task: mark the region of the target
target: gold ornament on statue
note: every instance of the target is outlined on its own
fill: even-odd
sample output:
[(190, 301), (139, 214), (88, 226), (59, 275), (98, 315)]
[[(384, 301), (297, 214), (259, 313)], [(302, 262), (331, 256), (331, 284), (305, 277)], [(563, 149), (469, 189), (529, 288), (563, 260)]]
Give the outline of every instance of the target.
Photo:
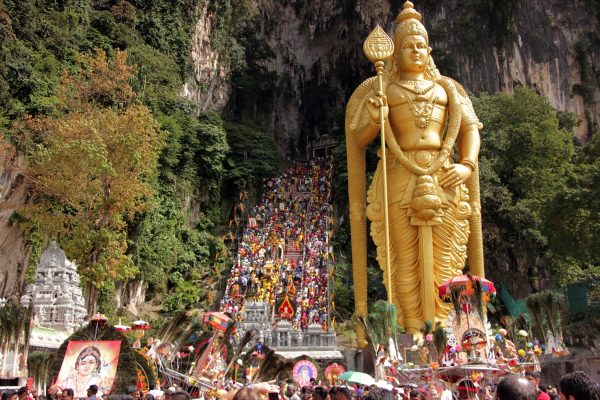
[[(446, 280), (461, 274), (468, 254), (472, 274), (483, 276), (483, 249), (482, 245), (478, 166), (480, 124), (467, 94), (458, 83), (440, 74), (431, 57), (427, 31), (421, 22), (421, 16), (407, 0), (396, 20), (397, 25), (393, 40), (377, 25), (363, 44), (365, 55), (374, 64), (377, 75), (366, 80), (356, 89), (348, 103), (346, 111), (346, 133), (353, 272), (355, 292), (355, 314), (364, 316), (367, 312), (366, 238), (366, 217), (370, 220), (371, 235), (377, 247), (377, 259), (383, 272), (388, 299), (398, 307), (398, 323), (416, 335), (427, 321), (444, 323), (450, 308), (437, 297), (437, 286)], [(365, 148), (379, 135), (381, 140), (380, 159), (368, 192), (366, 188)], [(360, 347), (365, 346), (364, 333), (359, 331), (356, 336)], [(452, 156), (456, 142), (459, 159), (465, 162), (454, 163)]]
[(441, 206), (441, 200), (437, 193), (437, 192), (433, 179), (430, 175), (422, 175), (417, 178), (416, 186), (411, 203), (412, 208), (418, 217), (424, 220), (429, 220), (436, 216), (438, 211)]
[(364, 53), (370, 61), (374, 63), (380, 61), (384, 61), (393, 55), (394, 51), (394, 44), (392, 40), (378, 24), (375, 29), (368, 36), (363, 45), (363, 49)]

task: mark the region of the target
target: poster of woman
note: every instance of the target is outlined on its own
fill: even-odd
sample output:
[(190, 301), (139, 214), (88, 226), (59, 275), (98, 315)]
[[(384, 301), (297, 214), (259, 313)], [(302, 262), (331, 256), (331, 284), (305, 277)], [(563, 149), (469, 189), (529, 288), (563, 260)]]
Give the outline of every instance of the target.
[(65, 356), (56, 383), (59, 387), (73, 389), (75, 393), (75, 398), (83, 398), (87, 397), (87, 390), (90, 385), (97, 385), (99, 389), (98, 396), (109, 393), (114, 380), (118, 364), (121, 342), (119, 341), (69, 341)]
[(299, 360), (294, 366), (292, 371), (294, 380), (300, 387), (309, 386), (311, 377), (317, 379), (318, 372), (316, 366), (311, 362), (307, 360)]

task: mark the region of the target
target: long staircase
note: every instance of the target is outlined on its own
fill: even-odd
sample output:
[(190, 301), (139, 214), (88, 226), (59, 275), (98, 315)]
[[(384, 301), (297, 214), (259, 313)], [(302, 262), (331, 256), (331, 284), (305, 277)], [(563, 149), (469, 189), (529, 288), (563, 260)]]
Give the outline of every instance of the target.
[(329, 279), (331, 256), (329, 252), (330, 223), (332, 214), (330, 181), (332, 170), (331, 158), (313, 160), (308, 163), (297, 163), (288, 169), (279, 177), (265, 181), (265, 191), (260, 201), (248, 213), (248, 224), (238, 248), (237, 262), (233, 265), (221, 305), (222, 311), (230, 313), (241, 322), (238, 329), (240, 338), (245, 331), (251, 330), (255, 335), (249, 346), (259, 341), (275, 349), (286, 357), (291, 358), (304, 354), (320, 359), (332, 359), (341, 358), (341, 354), (336, 348), (335, 332), (331, 324), (331, 301)]

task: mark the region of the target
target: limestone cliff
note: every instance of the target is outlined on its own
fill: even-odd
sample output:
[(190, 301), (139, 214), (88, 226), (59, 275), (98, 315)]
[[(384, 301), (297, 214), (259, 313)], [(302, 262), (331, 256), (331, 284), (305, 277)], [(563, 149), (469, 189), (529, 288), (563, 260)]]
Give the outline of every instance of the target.
[[(598, 21), (593, 3), (583, 0), (567, 3), (551, 0), (519, 1), (452, 0), (448, 1), (417, 0), (414, 5), (424, 16), (424, 22), (429, 31), (433, 55), (442, 73), (454, 77), (472, 92), (511, 92), (515, 85), (527, 85), (548, 98), (557, 110), (577, 112), (582, 122), (576, 133), (582, 139), (595, 127), (600, 111), (596, 102), (599, 98), (596, 66), (600, 58), (597, 34)], [(403, 0), (368, 1), (308, 0), (248, 0), (249, 12), (259, 13), (260, 34), (276, 55), (262, 64), (277, 75), (275, 90), (271, 93), (272, 107), (254, 119), (275, 133), (283, 148), (289, 149), (290, 157), (302, 150), (306, 142), (320, 134), (338, 130), (337, 117), (354, 87), (373, 73), (362, 53), (362, 42), (377, 23), (392, 33), (395, 19)], [(205, 85), (208, 94), (198, 101), (199, 108), (221, 109), (230, 90), (220, 85), (217, 95), (211, 88), (226, 81), (227, 66), (221, 66), (214, 48), (204, 52), (193, 51), (192, 55), (196, 76), (210, 76)], [(210, 23), (202, 16), (194, 35), (194, 43), (202, 42), (210, 33)], [(231, 102), (226, 108), (233, 114), (243, 115), (244, 111)], [(208, 98), (215, 95), (220, 100), (211, 102)]]
[(193, 75), (183, 89), (183, 95), (196, 103), (199, 111), (221, 109), (225, 106), (230, 94), (230, 89), (226, 82), (229, 71), (229, 67), (227, 63), (221, 61), (222, 57), (215, 49), (212, 43), (214, 31), (216, 15), (209, 7), (209, 2), (204, 2), (200, 5), (199, 18), (194, 28), (192, 38), (192, 48), (191, 52)]
[(19, 227), (18, 222), (13, 220), (13, 215), (17, 208), (24, 204), (26, 199), (26, 188), (18, 171), (22, 166), (24, 162), (22, 157), (15, 156), (12, 151), (7, 151), (3, 146), (0, 150), (0, 298), (21, 294), (24, 278), (28, 263), (29, 250)]
[[(459, 24), (465, 17), (458, 8), (459, 2), (447, 2), (432, 9), (426, 22), (432, 31), (441, 33), (446, 39), (439, 45), (443, 52), (454, 55), (449, 64), (459, 80), (474, 92), (512, 92), (515, 85), (523, 85), (534, 89), (547, 98), (557, 110), (574, 112), (580, 116), (582, 123), (576, 133), (582, 139), (594, 125), (596, 130), (600, 109), (596, 103), (600, 96), (596, 75), (587, 77), (582, 69), (600, 65), (600, 46), (589, 46), (590, 53), (582, 54), (587, 43), (595, 41), (598, 24), (594, 8), (586, 1), (575, 1), (568, 4), (552, 0), (537, 0), (533, 1), (513, 1), (513, 9), (498, 10), (507, 21), (498, 23), (493, 13), (486, 19), (476, 15), (472, 17), (472, 25), (479, 23), (481, 44), (474, 48), (467, 48), (479, 42), (461, 43), (461, 35), (448, 34), (461, 28)], [(581, 91), (582, 86), (592, 85), (592, 96), (588, 100)], [(586, 111), (589, 115), (586, 122)]]

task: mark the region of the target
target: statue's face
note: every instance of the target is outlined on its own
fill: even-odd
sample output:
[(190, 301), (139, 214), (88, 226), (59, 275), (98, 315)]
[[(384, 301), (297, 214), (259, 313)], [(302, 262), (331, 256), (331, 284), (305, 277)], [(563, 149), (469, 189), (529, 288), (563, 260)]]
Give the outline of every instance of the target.
[(408, 35), (401, 39), (400, 48), (398, 51), (397, 60), (400, 66), (401, 72), (424, 72), (428, 62), (429, 56), (429, 49), (426, 41), (424, 37), (420, 35)]

